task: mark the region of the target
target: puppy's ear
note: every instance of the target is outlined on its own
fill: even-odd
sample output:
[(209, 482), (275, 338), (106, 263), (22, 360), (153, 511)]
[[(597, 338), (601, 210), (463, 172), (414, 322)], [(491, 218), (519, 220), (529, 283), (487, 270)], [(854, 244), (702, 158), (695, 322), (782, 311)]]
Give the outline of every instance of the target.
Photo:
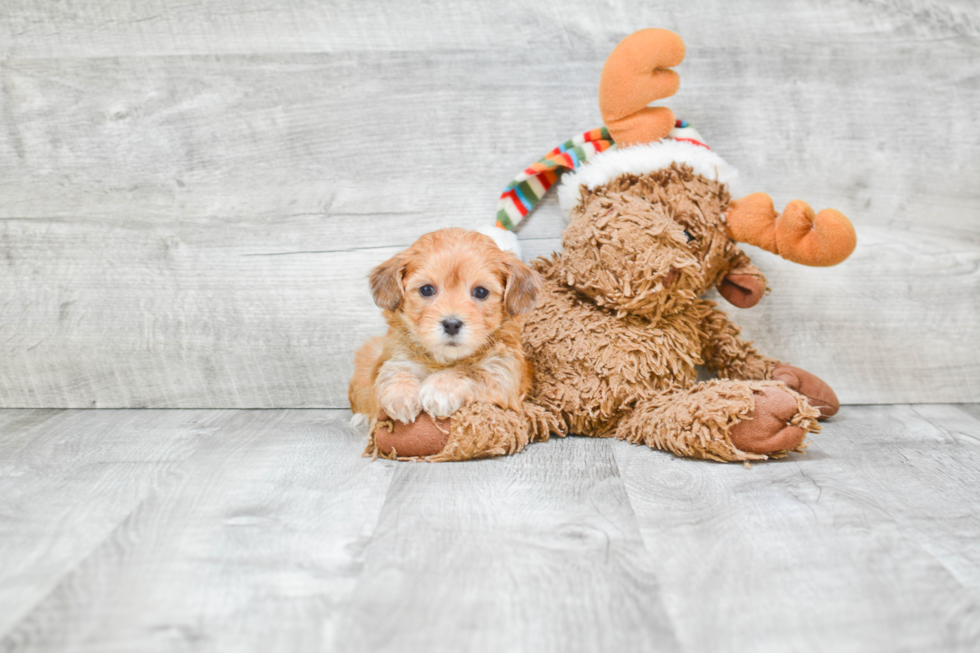
[(374, 268), (370, 274), (370, 282), (373, 299), (378, 307), (388, 310), (396, 310), (400, 304), (404, 293), (402, 278), (404, 270), (404, 258), (399, 254)]
[(506, 282), (504, 296), (505, 308), (512, 317), (529, 312), (534, 307), (540, 288), (540, 279), (538, 273), (522, 262), (515, 256), (511, 255), (506, 265), (508, 277)]

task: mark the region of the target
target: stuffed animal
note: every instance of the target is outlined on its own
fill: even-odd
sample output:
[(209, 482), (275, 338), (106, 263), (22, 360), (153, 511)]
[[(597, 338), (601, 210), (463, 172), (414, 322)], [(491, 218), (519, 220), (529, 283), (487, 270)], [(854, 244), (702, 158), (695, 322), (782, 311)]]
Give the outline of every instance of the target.
[[(804, 450), (806, 436), (819, 430), (818, 421), (836, 413), (840, 405), (832, 389), (816, 376), (756, 351), (726, 315), (702, 295), (715, 286), (723, 298), (741, 309), (755, 305), (766, 292), (766, 279), (736, 243), (749, 243), (804, 265), (825, 266), (842, 262), (855, 248), (856, 237), (849, 219), (829, 208), (816, 214), (804, 201), (793, 201), (778, 215), (769, 196), (759, 193), (733, 201), (727, 187), (735, 171), (706, 145), (700, 135), (665, 108), (646, 105), (676, 92), (680, 78), (670, 69), (684, 58), (684, 45), (676, 33), (652, 28), (630, 35), (615, 48), (604, 66), (599, 89), (600, 108), (606, 128), (591, 131), (558, 147), (515, 179), (502, 196), (497, 226), (488, 231), (504, 247), (512, 230), (567, 168), (558, 196), (571, 221), (563, 234), (563, 251), (532, 264), (544, 280), (536, 308), (529, 314), (523, 334), (525, 354), (536, 370), (533, 387), (519, 411), (477, 402), (466, 405), (446, 420), (434, 421), (424, 413), (410, 426), (380, 417), (373, 426), (367, 454), (431, 460), (456, 460), (512, 453), (553, 433), (617, 438), (684, 456), (722, 461), (759, 460)], [(698, 365), (718, 375), (716, 379), (698, 382)]]

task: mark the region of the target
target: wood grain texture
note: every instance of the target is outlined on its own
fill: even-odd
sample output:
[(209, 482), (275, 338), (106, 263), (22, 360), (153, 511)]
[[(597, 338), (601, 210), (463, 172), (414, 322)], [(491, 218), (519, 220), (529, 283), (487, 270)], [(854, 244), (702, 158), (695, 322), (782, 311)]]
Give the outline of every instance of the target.
[[(686, 41), (702, 45), (732, 42), (744, 49), (776, 43), (792, 46), (828, 46), (828, 32), (835, 36), (831, 44), (864, 40), (869, 32), (883, 33), (890, 42), (942, 38), (967, 40), (980, 34), (975, 4), (970, 0), (933, 1), (885, 0), (874, 2), (839, 0), (821, 3), (797, 3), (776, 12), (766, 1), (740, 5), (736, 12), (719, 0), (693, 0), (683, 8), (663, 2), (625, 3), (543, 0), (529, 5), (518, 0), (496, 1), (492, 7), (443, 0), (375, 2), (299, 0), (287, 3), (277, 0), (213, 0), (207, 3), (175, 5), (159, 0), (122, 4), (108, 0), (82, 0), (40, 5), (29, 0), (7, 0), (0, 9), (0, 55), (21, 58), (260, 53), (355, 51), (409, 51), (551, 49), (598, 46), (609, 48), (639, 25), (660, 25), (683, 34)], [(765, 40), (754, 38), (753, 29), (765, 29)]]
[(348, 428), (349, 411), (274, 410), (270, 411), (0, 411), (0, 651), (291, 651), (670, 651), (976, 651), (980, 637), (980, 405), (847, 406), (818, 433), (806, 454), (745, 467), (689, 460), (616, 441), (572, 437), (533, 445), (522, 454), (495, 460), (440, 464), (396, 463), (359, 457), (365, 440)]
[[(448, 225), (481, 225), (492, 218), (500, 190), (516, 173), (564, 139), (600, 124), (595, 90), (607, 48), (503, 51), (396, 52), (156, 57), (8, 59), (1, 62), (4, 129), (0, 130), (0, 217), (180, 221), (204, 218), (260, 220), (268, 228), (287, 218), (314, 218), (333, 224), (336, 240), (348, 248), (374, 244), (380, 232), (394, 244), (412, 240), (424, 229)], [(980, 85), (968, 72), (980, 47), (957, 39), (915, 46), (881, 37), (871, 43), (856, 42), (828, 50), (768, 41), (745, 50), (738, 43), (701, 47), (691, 42), (681, 72), (684, 84), (669, 106), (696, 125), (714, 149), (742, 172), (738, 192), (769, 191), (780, 205), (796, 196), (849, 213), (858, 225), (912, 225), (976, 235), (978, 189), (969, 181), (980, 163), (980, 134), (970, 109), (980, 101)], [(941, 137), (929, 126), (942, 121)]]
[(399, 465), (367, 556), (363, 574), (345, 612), (337, 642), (338, 651), (576, 651), (677, 650), (673, 627), (663, 608), (658, 583), (646, 554), (608, 440), (553, 441), (532, 447), (523, 455), (477, 464)]
[(47, 415), (36, 415), (34, 411), (9, 411), (14, 419), (0, 427), (0, 447), (3, 451), (0, 471), (0, 632), (5, 632), (31, 612), (67, 575), (99, 546), (154, 490), (172, 480), (177, 466), (194, 451), (201, 436), (222, 423), (224, 415), (216, 411), (188, 412), (122, 412), (60, 411)]
[(659, 456), (640, 456), (622, 447), (614, 450), (649, 552), (657, 561), (668, 610), (678, 627), (678, 638), (686, 650), (739, 651), (831, 650), (838, 651), (905, 650), (972, 651), (980, 644), (980, 522), (976, 510), (980, 497), (976, 478), (980, 463), (980, 422), (951, 406), (845, 407), (814, 440), (806, 455), (744, 469), (730, 466), (708, 469), (692, 461)]
[(959, 404), (954, 407), (980, 420), (980, 404)]
[[(23, 406), (73, 405), (77, 407), (346, 406), (346, 385), (351, 373), (352, 350), (366, 334), (380, 331), (383, 324), (368, 291), (366, 276), (371, 267), (396, 252), (396, 248), (334, 252), (329, 254), (266, 255), (277, 248), (257, 232), (220, 225), (205, 230), (199, 225), (161, 227), (149, 230), (126, 225), (85, 227), (35, 221), (6, 222), (15, 273), (0, 278), (0, 292), (8, 293), (7, 311), (23, 318), (1, 325), (7, 363), (0, 369), (3, 404)], [(60, 269), (58, 282), (39, 288), (30, 270), (53, 265)]]
[(34, 426), (60, 414), (61, 409), (29, 409), (27, 410), (0, 410), (0, 442), (3, 442), (3, 446), (10, 446), (10, 442), (26, 430), (30, 430)]
[[(738, 319), (766, 350), (830, 377), (845, 403), (980, 401), (980, 353), (969, 347), (980, 322), (976, 283), (980, 254), (980, 133), (973, 108), (980, 103), (980, 79), (973, 73), (980, 50), (980, 10), (973, 2), (761, 2), (732, 9), (718, 0), (679, 9), (668, 3), (477, 3), (215, 2), (178, 5), (81, 0), (42, 4), (18, 0), (0, 6), (0, 256), (0, 405), (32, 407), (341, 407), (355, 341), (380, 329), (362, 279), (369, 267), (430, 229), (446, 226), (477, 227), (491, 221), (497, 195), (517, 171), (569, 136), (600, 124), (595, 94), (602, 61), (615, 42), (636, 28), (656, 24), (682, 33), (688, 46), (681, 91), (668, 103), (743, 173), (735, 192), (768, 191), (780, 205), (796, 197), (845, 211), (859, 228), (859, 250), (851, 261), (832, 271), (805, 271), (763, 254), (758, 256), (775, 291), (760, 308)], [(527, 248), (541, 254), (558, 242), (563, 218), (550, 200), (521, 229)]]
[(364, 551), (391, 478), (392, 464), (360, 458), (365, 439), (350, 432), (347, 412), (259, 411), (72, 411), (62, 423), (35, 427), (30, 450), (1, 454), (2, 522), (0, 585), (0, 650), (237, 650), (276, 651), (319, 650), (334, 637), (334, 625), (358, 577)]
[[(0, 242), (7, 245), (9, 274), (0, 278), (6, 313), (21, 319), (0, 323), (0, 337), (7, 358), (0, 370), (0, 404), (10, 406), (141, 407), (279, 406), (346, 407), (353, 351), (367, 336), (383, 332), (384, 325), (369, 295), (367, 271), (396, 252), (397, 247), (334, 251), (296, 250), (304, 244), (223, 223), (148, 227), (101, 222), (93, 226), (21, 219), (6, 222)], [(718, 300), (761, 351), (801, 366), (829, 381), (843, 402), (939, 401), (948, 396), (968, 398), (980, 395), (980, 323), (977, 305), (963, 299), (980, 295), (980, 248), (951, 238), (866, 227), (858, 229), (862, 245), (847, 263), (826, 270), (797, 266), (755, 248), (745, 247), (768, 276), (772, 291), (757, 307), (742, 311)], [(527, 255), (545, 254), (561, 247), (559, 238), (524, 240)], [(36, 285), (37, 270), (50, 270), (45, 288)]]

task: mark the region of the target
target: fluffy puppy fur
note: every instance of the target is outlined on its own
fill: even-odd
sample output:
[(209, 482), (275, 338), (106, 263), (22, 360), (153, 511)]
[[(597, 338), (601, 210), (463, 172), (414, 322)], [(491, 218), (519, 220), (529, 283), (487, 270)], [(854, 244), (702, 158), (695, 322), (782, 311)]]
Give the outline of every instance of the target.
[(501, 250), (488, 236), (455, 228), (425, 234), (407, 250), (376, 267), (370, 274), (371, 292), (389, 327), (387, 335), (370, 339), (355, 354), (355, 372), (349, 387), (349, 398), (356, 423), (375, 419), (382, 410), (391, 418), (411, 424), (423, 409), (435, 419), (448, 417), (466, 403), (478, 400), (517, 410), (531, 386), (533, 373), (530, 363), (525, 359), (521, 342), (525, 314), (533, 308), (540, 286), (538, 275), (512, 254)]

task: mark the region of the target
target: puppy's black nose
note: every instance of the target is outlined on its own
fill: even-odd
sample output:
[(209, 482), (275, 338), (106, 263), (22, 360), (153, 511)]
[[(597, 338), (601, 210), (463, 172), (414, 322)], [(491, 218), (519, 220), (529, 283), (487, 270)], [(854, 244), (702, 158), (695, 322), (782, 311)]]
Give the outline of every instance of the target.
[(445, 318), (441, 323), (445, 332), (451, 336), (455, 336), (459, 332), (463, 325), (462, 321), (456, 318)]

